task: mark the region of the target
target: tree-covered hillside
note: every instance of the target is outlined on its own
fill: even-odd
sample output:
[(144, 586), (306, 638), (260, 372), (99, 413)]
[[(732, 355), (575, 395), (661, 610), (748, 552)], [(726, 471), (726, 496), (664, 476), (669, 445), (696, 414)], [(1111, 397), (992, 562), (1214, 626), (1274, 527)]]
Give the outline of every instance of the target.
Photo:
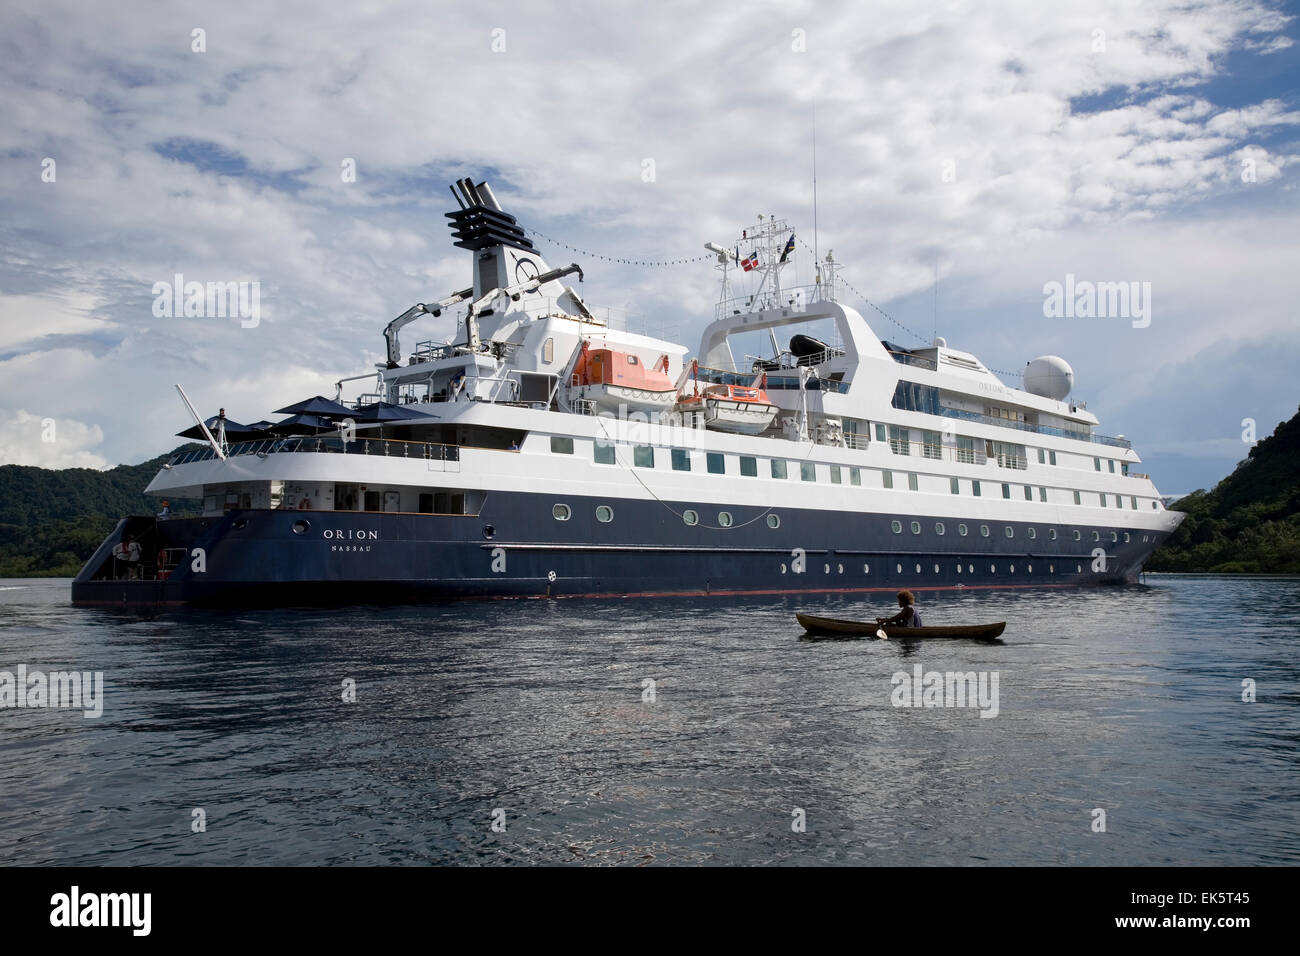
[[(152, 514), (158, 512), (160, 501), (141, 493), (170, 455), (165, 455), (137, 465), (122, 465), (106, 471), (79, 468), (56, 470), (14, 465), (0, 466), (0, 577), (47, 576), (74, 576), (121, 517), (132, 514)], [(198, 514), (199, 501), (170, 499), (172, 514)]]
[(1300, 412), (1288, 422), (1280, 423), (1274, 434), (1258, 442), (1234, 471), (1211, 491), (1199, 490), (1170, 506), (1188, 515), (1178, 530), (1146, 563), (1147, 570), (1181, 572), (1300, 573)]

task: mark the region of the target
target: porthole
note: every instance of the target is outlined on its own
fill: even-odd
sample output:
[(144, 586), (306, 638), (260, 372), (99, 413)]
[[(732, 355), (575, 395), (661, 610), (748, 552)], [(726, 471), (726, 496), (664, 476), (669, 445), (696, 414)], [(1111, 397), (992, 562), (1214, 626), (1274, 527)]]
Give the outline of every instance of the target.
[(247, 520), (241, 518), (233, 522), (231, 526), (233, 531), (244, 530), (247, 526)]
[(896, 572), (901, 574), (902, 573), (902, 569), (901, 562), (900, 564), (896, 564)]
[(490, 540), (495, 537), (496, 531), (495, 526), (488, 524), (483, 527), (482, 531), (484, 539)]
[(837, 574), (843, 574), (844, 570), (844, 566), (841, 564), (837, 564)]
[(684, 511), (682, 517), (685, 524), (689, 526), (694, 526), (698, 524), (699, 518), (698, 513), (694, 510), (689, 509)]
[(1005, 536), (1009, 539), (1014, 537), (1014, 531), (1013, 527), (1009, 526), (1005, 526)]
[(956, 564), (956, 571), (957, 575), (963, 574), (962, 573), (962, 567), (960, 564)]
[(915, 566), (915, 573), (920, 574), (922, 571), (922, 567), (918, 562)]
[(981, 536), (987, 538), (990, 534), (989, 527), (986, 525), (981, 525), (980, 530)]
[(940, 567), (937, 563), (934, 566), (934, 573), (939, 575), (940, 571)]
[(958, 534), (961, 536), (967, 536), (968, 532), (967, 524), (961, 523), (958, 526)]
[(1032, 540), (1036, 539), (1036, 529), (1032, 527), (1027, 528), (1027, 534), (1028, 538)]
[(1077, 564), (1076, 567), (1076, 572), (1079, 573), (1082, 571), (1081, 564)]
[(1125, 532), (1123, 536), (1125, 543), (1129, 543), (1131, 539), (1130, 538), (1130, 533)]
[(990, 565), (990, 573), (995, 575), (996, 571), (996, 566), (994, 565)]
[(596, 507), (596, 516), (598, 520), (603, 523), (608, 523), (612, 521), (613, 517), (613, 510), (610, 506), (604, 505)]
[(1057, 540), (1057, 531), (1055, 528), (1051, 528), (1048, 533), (1051, 540)]
[(920, 522), (916, 521), (912, 521), (910, 525), (911, 532), (915, 535), (919, 535), (921, 532), (921, 526)]
[(973, 574), (974, 572), (974, 568), (973, 564), (968, 564), (967, 571), (968, 569), (968, 573)]
[(1073, 539), (1077, 541), (1081, 540), (1081, 533), (1078, 529), (1074, 529), (1072, 533), (1073, 535)]
[(935, 531), (937, 535), (942, 536), (945, 534), (945, 525), (941, 522), (937, 522), (935, 526)]
[(293, 533), (300, 535), (305, 534), (310, 528), (310, 522), (304, 519), (299, 519), (293, 523), (292, 528)]
[(1099, 531), (1095, 530), (1092, 533), (1092, 537), (1095, 542), (1100, 540), (1100, 535)]
[(1049, 573), (1055, 573), (1054, 564), (1049, 564)]
[(901, 521), (895, 520), (891, 522), (891, 529), (893, 533), (898, 534), (902, 533), (902, 526)]
[(787, 573), (787, 567), (785, 563), (780, 564), (780, 571), (783, 575)]
[(558, 521), (565, 521), (570, 519), (571, 515), (571, 509), (567, 504), (559, 503), (555, 503), (552, 510), (553, 518)]
[(1009, 573), (1015, 574), (1015, 566), (1010, 564), (1009, 569)]
[(870, 572), (870, 568), (869, 563), (867, 563), (863, 565), (863, 574), (868, 573)]
[(1112, 530), (1111, 537), (1112, 543), (1118, 543), (1118, 533)]
[(824, 564), (824, 573), (829, 575), (830, 571), (830, 566), (827, 562), (827, 564)]
[(767, 514), (767, 526), (772, 529), (776, 529), (780, 527), (781, 520), (779, 515), (775, 514)]
[(733, 523), (732, 515), (728, 512), (719, 512), (718, 519), (718, 523), (720, 527), (725, 528), (731, 527)]
[(1028, 573), (1032, 574), (1033, 568), (1032, 569), (1032, 564), (1028, 564), (1026, 569)]

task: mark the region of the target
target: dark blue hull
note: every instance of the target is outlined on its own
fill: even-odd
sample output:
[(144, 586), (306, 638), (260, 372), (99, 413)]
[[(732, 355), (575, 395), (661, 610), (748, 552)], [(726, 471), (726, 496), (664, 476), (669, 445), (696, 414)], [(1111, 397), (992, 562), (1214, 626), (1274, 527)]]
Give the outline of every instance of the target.
[[(74, 604), (119, 606), (193, 604), (233, 607), (412, 602), (481, 598), (738, 594), (850, 593), (911, 588), (1078, 586), (1133, 581), (1163, 534), (1112, 527), (778, 509), (779, 527), (770, 528), (766, 508), (618, 500), (610, 522), (596, 520), (600, 500), (566, 496), (571, 518), (558, 522), (552, 515), (555, 496), (492, 493), (478, 516), (346, 512), (232, 511), (220, 517), (155, 521), (151, 518), (124, 518), (72, 584)], [(112, 546), (125, 537), (141, 541), (142, 560), (132, 566), (112, 558)], [(687, 526), (679, 515), (688, 507), (698, 512), (701, 523)], [(716, 527), (721, 506), (734, 517), (731, 528)], [(958, 535), (958, 523), (968, 525), (968, 535)]]

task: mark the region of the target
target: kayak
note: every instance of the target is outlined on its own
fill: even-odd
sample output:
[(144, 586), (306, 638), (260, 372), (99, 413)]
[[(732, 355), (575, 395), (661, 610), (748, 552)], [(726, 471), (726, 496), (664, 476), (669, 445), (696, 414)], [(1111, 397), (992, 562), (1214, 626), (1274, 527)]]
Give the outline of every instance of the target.
[(883, 630), (888, 638), (960, 638), (990, 640), (998, 638), (1005, 629), (1005, 622), (975, 625), (949, 626), (904, 627), (893, 625), (878, 625), (873, 622), (864, 622), (818, 617), (796, 612), (796, 618), (809, 634), (833, 634), (847, 636), (877, 636), (877, 632)]

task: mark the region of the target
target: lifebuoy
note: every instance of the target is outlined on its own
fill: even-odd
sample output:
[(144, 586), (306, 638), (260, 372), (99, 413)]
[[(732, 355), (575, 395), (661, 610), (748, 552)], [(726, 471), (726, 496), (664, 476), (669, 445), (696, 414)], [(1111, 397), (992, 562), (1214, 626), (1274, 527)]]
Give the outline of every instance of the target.
[(298, 510), (310, 510), (311, 508), (310, 499), (304, 498), (298, 503)]

